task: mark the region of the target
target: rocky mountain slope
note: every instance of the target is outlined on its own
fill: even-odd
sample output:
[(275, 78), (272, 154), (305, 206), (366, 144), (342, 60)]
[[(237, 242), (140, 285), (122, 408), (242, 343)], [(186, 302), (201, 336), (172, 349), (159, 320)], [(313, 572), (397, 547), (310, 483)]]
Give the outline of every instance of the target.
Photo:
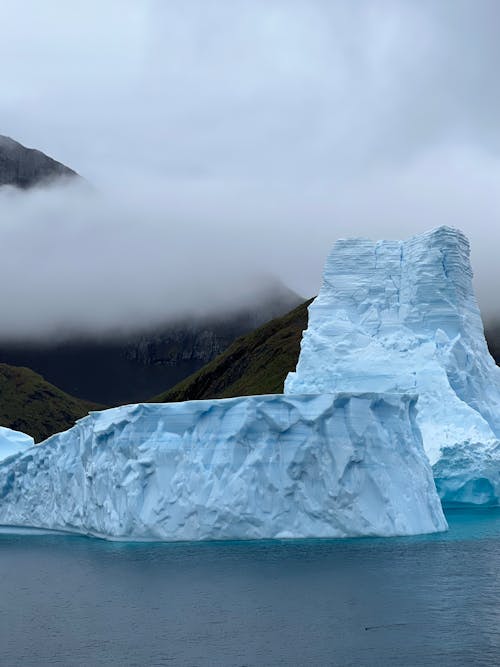
[(303, 330), (307, 328), (309, 300), (282, 317), (276, 318), (237, 340), (224, 352), (198, 371), (175, 386), (152, 399), (155, 402), (164, 402), (211, 398), (220, 398), (283, 392), (284, 380), (288, 372), (294, 369), (300, 352), (300, 344)]
[(25, 189), (63, 177), (73, 177), (77, 176), (76, 172), (38, 150), (28, 148), (8, 137), (0, 134), (0, 186), (8, 185)]
[(36, 441), (40, 441), (59, 431), (69, 428), (74, 424), (75, 420), (84, 416), (91, 410), (98, 410), (104, 407), (97, 404), (80, 400), (67, 394), (44, 380), (44, 378), (27, 368), (15, 367), (0, 363), (0, 425), (24, 432), (34, 437)]

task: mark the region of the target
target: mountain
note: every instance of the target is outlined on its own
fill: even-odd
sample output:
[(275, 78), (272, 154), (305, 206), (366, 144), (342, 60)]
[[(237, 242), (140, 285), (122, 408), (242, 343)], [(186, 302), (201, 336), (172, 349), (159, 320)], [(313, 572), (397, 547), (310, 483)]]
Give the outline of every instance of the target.
[(6, 136), (0, 134), (0, 186), (7, 185), (25, 189), (63, 177), (74, 177), (79, 176), (76, 172), (59, 162), (46, 155), (42, 152), (34, 149), (28, 148)]
[(34, 437), (36, 441), (41, 441), (53, 434), (71, 427), (76, 420), (84, 416), (91, 410), (98, 410), (104, 407), (94, 403), (80, 400), (67, 394), (44, 380), (44, 378), (27, 368), (15, 367), (0, 363), (0, 425), (24, 432)]
[(15, 366), (26, 366), (41, 374), (50, 382), (76, 397), (109, 405), (140, 402), (174, 385), (196, 371), (226, 349), (236, 338), (253, 330), (262, 323), (288, 311), (302, 301), (300, 297), (278, 283), (271, 286), (268, 297), (258, 306), (242, 308), (228, 315), (167, 325), (125, 337), (121, 336), (109, 337), (101, 340), (91, 339), (74, 339), (59, 343), (35, 342), (0, 342), (0, 361)]
[(308, 316), (307, 308), (312, 299), (303, 303), (287, 314), (274, 319), (246, 335), (239, 338), (224, 352), (198, 371), (173, 387), (152, 399), (153, 402), (173, 402), (196, 399), (216, 398), (275, 393), (282, 393), (284, 380), (288, 372), (294, 369), (299, 355), (302, 332), (307, 328)]

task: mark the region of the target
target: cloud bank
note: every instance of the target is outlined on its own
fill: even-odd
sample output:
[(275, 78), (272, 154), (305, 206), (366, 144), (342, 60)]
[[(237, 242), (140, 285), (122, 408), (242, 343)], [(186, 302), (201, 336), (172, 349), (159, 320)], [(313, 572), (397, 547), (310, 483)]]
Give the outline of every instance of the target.
[(500, 78), (497, 74), (500, 50), (496, 32), (500, 11), (497, 0), (340, 1), (314, 0), (175, 0), (138, 3), (126, 0), (22, 3), (5, 0), (0, 8), (3, 36), (0, 46), (1, 132), (53, 155), (84, 175), (99, 191), (91, 195), (72, 189), (37, 191), (21, 197), (9, 192), (0, 194), (1, 308), (8, 315), (0, 325), (0, 335), (46, 333), (74, 328), (99, 330), (188, 313), (232, 307), (260, 289), (262, 275), (274, 274), (305, 297), (318, 290), (324, 257), (337, 236), (404, 237), (444, 223), (462, 228), (471, 238), (476, 282), (482, 308), (488, 318), (500, 312), (496, 289), (500, 276), (496, 252), (500, 242)]

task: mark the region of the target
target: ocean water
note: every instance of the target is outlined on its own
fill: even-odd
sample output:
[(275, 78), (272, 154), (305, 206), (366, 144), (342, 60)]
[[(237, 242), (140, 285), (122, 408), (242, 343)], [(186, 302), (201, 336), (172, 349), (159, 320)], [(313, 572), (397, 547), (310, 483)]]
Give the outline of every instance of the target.
[(375, 539), (152, 544), (125, 544), (69, 536), (0, 534), (0, 666), (5, 667), (52, 665), (96, 667), (100, 665), (133, 666), (172, 665), (249, 666), (338, 666), (500, 665), (500, 510), (449, 511), (450, 530), (447, 534), (397, 539)]

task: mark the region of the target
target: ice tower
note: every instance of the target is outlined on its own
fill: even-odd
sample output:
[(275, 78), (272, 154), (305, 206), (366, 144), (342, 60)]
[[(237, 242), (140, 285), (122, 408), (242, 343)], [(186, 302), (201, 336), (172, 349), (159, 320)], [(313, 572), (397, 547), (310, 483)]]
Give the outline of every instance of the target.
[(498, 504), (500, 493), (500, 370), (488, 352), (480, 313), (473, 290), (468, 240), (458, 229), (441, 227), (404, 241), (372, 241), (365, 239), (338, 240), (326, 261), (320, 293), (309, 308), (309, 325), (303, 336), (297, 368), (285, 380), (285, 394), (295, 394), (369, 391), (418, 393), (417, 420), (442, 500), (446, 503)]

